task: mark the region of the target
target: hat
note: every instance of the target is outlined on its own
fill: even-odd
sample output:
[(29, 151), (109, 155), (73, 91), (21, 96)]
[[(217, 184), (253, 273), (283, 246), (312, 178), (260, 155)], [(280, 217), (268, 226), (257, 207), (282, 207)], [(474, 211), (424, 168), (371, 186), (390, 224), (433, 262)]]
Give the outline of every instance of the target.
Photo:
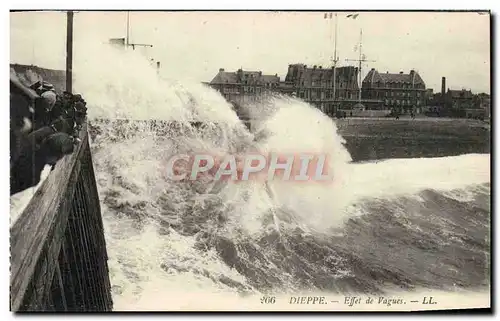
[(56, 94), (52, 91), (49, 90), (41, 94), (41, 97), (45, 100), (46, 100), (49, 106), (49, 109), (53, 109), (52, 108), (56, 102), (57, 98)]
[(42, 88), (45, 90), (54, 90), (54, 86), (53, 85), (49, 83), (44, 81), (42, 84)]

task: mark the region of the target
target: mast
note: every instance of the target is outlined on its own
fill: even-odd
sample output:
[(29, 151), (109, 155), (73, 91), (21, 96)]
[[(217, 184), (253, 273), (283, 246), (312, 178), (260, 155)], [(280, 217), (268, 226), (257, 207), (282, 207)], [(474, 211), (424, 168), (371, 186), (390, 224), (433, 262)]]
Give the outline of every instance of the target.
[(338, 24), (337, 13), (335, 13), (335, 22), (334, 41), (334, 47), (333, 66), (333, 99), (334, 105), (335, 107), (336, 93), (336, 65), (338, 61), (337, 52), (337, 30)]
[(362, 79), (362, 61), (363, 57), (362, 52), (362, 29), (360, 29), (360, 33), (359, 52), (359, 88), (358, 103), (361, 103), (361, 97)]
[(126, 48), (131, 47), (134, 51), (136, 47), (152, 47), (154, 46), (150, 44), (132, 43), (130, 41), (130, 13), (131, 12), (127, 11), (127, 18), (126, 33), (125, 46)]
[(131, 12), (127, 11), (127, 15), (126, 28), (126, 44), (127, 48), (129, 44), (129, 38), (130, 22), (130, 13)]
[[(151, 44), (139, 43), (131, 43), (130, 38), (130, 13), (131, 12), (127, 11), (126, 24), (126, 35), (125, 39), (121, 38), (115, 39), (110, 39), (110, 43), (117, 40), (124, 41), (124, 43), (120, 41), (120, 45), (127, 49), (132, 46), (132, 50), (135, 50), (137, 46), (138, 47), (153, 47), (153, 45)], [(157, 72), (159, 73), (160, 68), (160, 64), (159, 60), (156, 64)], [(154, 61), (154, 58), (150, 60)]]
[(73, 54), (73, 11), (67, 11), (67, 28), (66, 51), (66, 91), (72, 93), (72, 76)]
[(358, 103), (361, 103), (362, 85), (362, 64), (365, 62), (375, 62), (375, 60), (367, 60), (362, 52), (362, 29), (360, 29), (360, 33), (359, 52), (359, 58), (357, 59), (346, 59), (346, 61), (354, 61), (358, 62), (359, 81), (358, 90), (359, 90), (358, 97)]

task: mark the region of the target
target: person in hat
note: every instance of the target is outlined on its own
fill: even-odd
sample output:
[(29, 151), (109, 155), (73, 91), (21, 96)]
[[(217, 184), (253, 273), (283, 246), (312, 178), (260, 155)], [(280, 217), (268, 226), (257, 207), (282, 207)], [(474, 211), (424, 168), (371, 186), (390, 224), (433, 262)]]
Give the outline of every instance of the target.
[(50, 112), (54, 106), (57, 100), (57, 96), (55, 92), (51, 90), (46, 90), (48, 91), (44, 91), (40, 96), (47, 102), (46, 109), (47, 107), (47, 112)]
[(38, 95), (40, 95), (46, 91), (55, 91), (54, 87), (51, 83), (44, 81), (38, 81), (36, 82), (29, 87), (34, 90)]

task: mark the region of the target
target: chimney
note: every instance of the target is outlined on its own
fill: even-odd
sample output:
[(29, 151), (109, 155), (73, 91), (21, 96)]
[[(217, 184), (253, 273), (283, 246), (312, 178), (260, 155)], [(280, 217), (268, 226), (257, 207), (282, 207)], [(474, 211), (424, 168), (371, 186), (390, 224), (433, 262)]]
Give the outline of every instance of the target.
[(157, 61), (157, 68), (159, 71), (160, 67), (160, 61)]
[(441, 93), (443, 97), (445, 95), (446, 87), (446, 77), (442, 77)]
[(414, 69), (410, 70), (410, 74), (414, 74), (416, 72), (413, 70)]
[(224, 72), (224, 68), (220, 68), (219, 71), (220, 72)]

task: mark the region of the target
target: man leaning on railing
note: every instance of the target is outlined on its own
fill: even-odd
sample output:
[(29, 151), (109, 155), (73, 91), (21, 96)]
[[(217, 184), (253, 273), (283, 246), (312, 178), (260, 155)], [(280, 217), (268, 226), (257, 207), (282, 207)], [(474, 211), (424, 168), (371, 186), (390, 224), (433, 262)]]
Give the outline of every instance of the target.
[(41, 179), (41, 173), (46, 165), (54, 166), (64, 156), (73, 153), (74, 145), (79, 143), (79, 132), (86, 116), (86, 103), (80, 95), (66, 92), (61, 95), (56, 94), (52, 85), (46, 82), (38, 82), (29, 87), (36, 92), (37, 96), (29, 107), (20, 103), (12, 107), (12, 93), (11, 97), (11, 118), (17, 113), (26, 114), (24, 109), (29, 109), (31, 113), (32, 130), (22, 132), (16, 153), (16, 158), (11, 161), (10, 195), (12, 195), (37, 185)]

